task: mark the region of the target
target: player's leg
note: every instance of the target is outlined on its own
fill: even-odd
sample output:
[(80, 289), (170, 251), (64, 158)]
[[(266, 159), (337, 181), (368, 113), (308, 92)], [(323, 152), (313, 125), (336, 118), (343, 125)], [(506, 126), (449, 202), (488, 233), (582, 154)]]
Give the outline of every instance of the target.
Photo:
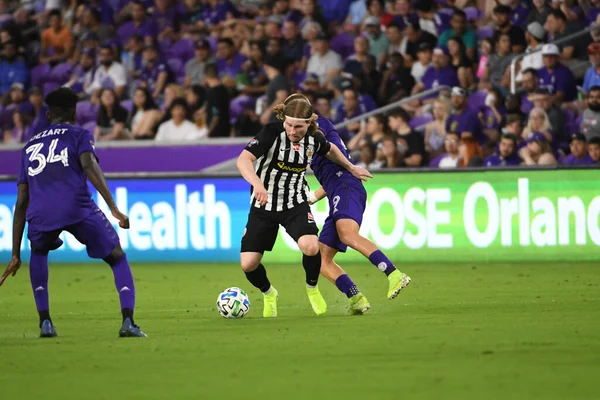
[(342, 293), (346, 295), (349, 301), (348, 315), (359, 315), (364, 313), (370, 308), (370, 304), (366, 298), (359, 290), (350, 277), (346, 273), (333, 259), (338, 252), (338, 250), (324, 243), (323, 238), (324, 230), (320, 237), (320, 250), (322, 258), (321, 270), (321, 274), (333, 283)]
[(296, 242), (300, 250), (303, 254), (302, 263), (305, 271), (306, 281), (306, 288), (309, 301), (314, 312), (318, 315), (324, 314), (327, 309), (326, 303), (319, 290), (317, 285), (321, 266), (321, 255), (319, 250), (318, 237), (318, 229), (311, 212), (308, 203), (303, 203), (287, 211), (282, 212), (280, 216), (282, 224), (288, 233)]
[(359, 252), (368, 259), (375, 266), (381, 271), (385, 273), (388, 278), (389, 284), (387, 297), (391, 299), (395, 298), (403, 288), (405, 288), (410, 283), (411, 279), (409, 276), (397, 270), (393, 263), (389, 259), (373, 242), (363, 237), (359, 233), (359, 225), (357, 221), (347, 218), (341, 218), (336, 221), (336, 228), (341, 241), (348, 246)]
[(249, 282), (255, 287), (260, 290), (263, 295), (263, 317), (267, 318), (276, 317), (278, 313), (277, 306), (278, 292), (271, 284), (267, 276), (266, 270), (261, 261), (263, 256), (264, 251), (271, 251), (276, 240), (278, 229), (278, 222), (268, 212), (252, 207), (249, 214), (247, 224), (242, 237), (240, 258), (241, 266)]
[(49, 251), (59, 248), (63, 243), (59, 236), (61, 231), (44, 232), (38, 231), (29, 225), (28, 234), (28, 238), (31, 244), (30, 269), (30, 280), (39, 317), (40, 337), (53, 337), (57, 336), (50, 314), (48, 283), (49, 279), (48, 262), (48, 257)]
[(80, 242), (86, 246), (88, 256), (95, 259), (101, 259), (109, 265), (113, 273), (115, 285), (119, 297), (122, 315), (122, 324), (119, 333), (119, 337), (147, 337), (134, 322), (134, 315), (136, 295), (136, 290), (132, 273), (125, 253), (121, 247), (117, 233), (104, 214), (99, 210), (82, 221), (67, 228), (70, 233)]

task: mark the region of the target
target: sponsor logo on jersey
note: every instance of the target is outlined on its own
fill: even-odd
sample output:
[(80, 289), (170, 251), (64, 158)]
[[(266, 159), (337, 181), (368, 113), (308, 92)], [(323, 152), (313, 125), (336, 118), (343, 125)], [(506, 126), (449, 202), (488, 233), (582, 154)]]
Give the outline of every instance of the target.
[(311, 223), (315, 223), (314, 217), (313, 217), (312, 213), (309, 212), (307, 216), (308, 216), (308, 222)]
[(298, 166), (290, 165), (282, 161), (281, 161), (277, 163), (278, 170), (289, 172), (300, 173), (306, 171), (306, 166)]
[(294, 151), (299, 151), (301, 146), (300, 143), (294, 143), (293, 142), (292, 147)]
[(258, 145), (259, 141), (255, 139), (252, 139), (248, 144), (247, 146), (250, 147), (256, 145)]

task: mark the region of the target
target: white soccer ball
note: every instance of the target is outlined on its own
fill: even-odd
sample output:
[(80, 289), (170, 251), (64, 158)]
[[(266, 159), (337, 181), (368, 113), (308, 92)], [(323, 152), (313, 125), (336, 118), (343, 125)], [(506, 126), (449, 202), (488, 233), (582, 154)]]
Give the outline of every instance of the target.
[(248, 296), (245, 291), (237, 287), (230, 287), (221, 292), (218, 297), (216, 303), (219, 314), (225, 318), (231, 319), (232, 318), (242, 318), (250, 311), (250, 301)]

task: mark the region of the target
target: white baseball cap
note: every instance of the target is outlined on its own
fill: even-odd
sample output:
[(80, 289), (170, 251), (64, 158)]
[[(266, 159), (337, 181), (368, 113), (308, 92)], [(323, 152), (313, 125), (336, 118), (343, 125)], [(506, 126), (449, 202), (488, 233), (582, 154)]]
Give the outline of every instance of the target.
[(554, 44), (547, 44), (542, 47), (542, 55), (545, 56), (560, 56), (560, 52), (558, 47)]

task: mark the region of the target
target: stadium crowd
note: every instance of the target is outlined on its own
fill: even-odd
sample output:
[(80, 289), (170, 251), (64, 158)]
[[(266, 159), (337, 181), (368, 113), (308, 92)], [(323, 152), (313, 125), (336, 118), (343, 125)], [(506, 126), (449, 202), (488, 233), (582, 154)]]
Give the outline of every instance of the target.
[[(4, 143), (21, 143), (47, 126), (43, 96), (59, 86), (68, 86), (79, 94), (77, 123), (93, 132), (97, 141), (131, 139), (181, 142), (210, 137), (251, 136), (275, 117), (270, 108), (297, 90), (309, 96), (320, 114), (338, 124), (377, 108), (438, 87), (450, 88), (410, 101), (384, 115), (377, 115), (346, 125), (338, 131), (358, 162), (369, 169), (424, 166), (443, 167), (537, 165), (600, 165), (600, 35), (600, 31), (591, 30), (576, 39), (550, 44), (600, 22), (600, 0), (512, 0), (482, 1), (460, 0), (180, 0), (56, 0), (16, 1), (0, 0), (0, 42), (3, 50), (0, 65), (0, 128)], [(515, 76), (516, 93), (511, 93), (511, 62), (517, 57)]]

